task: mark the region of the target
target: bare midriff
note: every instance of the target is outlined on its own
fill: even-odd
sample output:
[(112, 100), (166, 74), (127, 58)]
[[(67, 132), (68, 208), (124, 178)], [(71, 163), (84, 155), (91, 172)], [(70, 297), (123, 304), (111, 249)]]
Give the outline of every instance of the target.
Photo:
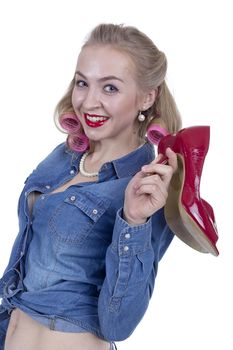
[(11, 315), (10, 321), (7, 332), (4, 350), (109, 350), (110, 346), (109, 342), (103, 340), (91, 333), (70, 333), (54, 331), (47, 328), (31, 318), (25, 313), (18, 309), (14, 309)]

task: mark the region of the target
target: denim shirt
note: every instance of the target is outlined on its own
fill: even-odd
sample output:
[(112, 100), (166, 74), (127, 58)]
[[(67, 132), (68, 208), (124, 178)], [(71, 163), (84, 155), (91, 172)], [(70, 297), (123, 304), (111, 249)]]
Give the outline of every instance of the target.
[[(159, 262), (174, 236), (165, 222), (163, 209), (159, 210), (143, 224), (135, 226), (129, 225), (122, 217), (122, 210), (126, 186), (133, 176), (141, 169), (142, 165), (150, 163), (154, 158), (154, 147), (148, 143), (123, 157), (103, 165), (99, 172), (98, 181), (80, 183), (68, 187), (65, 191), (52, 193), (55, 189), (74, 177), (78, 172), (81, 153), (71, 152), (64, 143), (56, 147), (48, 157), (43, 160), (27, 179), (18, 203), (19, 231), (12, 249), (8, 265), (0, 282), (0, 295), (2, 299), (0, 307), (0, 327), (1, 339), (0, 350), (3, 349), (4, 339), (12, 308), (19, 308), (32, 317), (41, 316), (54, 318), (59, 317), (81, 327), (107, 341), (118, 341), (128, 338), (142, 318), (148, 306), (153, 290)], [(36, 192), (38, 196), (32, 211), (30, 207), (31, 195)]]

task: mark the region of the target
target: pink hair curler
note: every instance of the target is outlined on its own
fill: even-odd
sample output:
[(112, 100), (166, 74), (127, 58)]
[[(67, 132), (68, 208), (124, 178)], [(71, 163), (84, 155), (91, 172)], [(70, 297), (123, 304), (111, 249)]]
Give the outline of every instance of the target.
[(86, 151), (89, 147), (89, 141), (88, 137), (85, 134), (79, 133), (75, 135), (69, 135), (67, 139), (68, 146), (73, 150), (78, 152), (82, 152)]
[(60, 124), (63, 129), (69, 133), (74, 134), (78, 133), (80, 130), (81, 124), (79, 120), (76, 115), (76, 114), (69, 112), (71, 113), (66, 113), (60, 116), (59, 121)]
[(147, 137), (150, 142), (156, 145), (158, 145), (159, 142), (161, 138), (169, 134), (169, 132), (164, 128), (157, 124), (152, 124), (148, 127), (147, 132)]

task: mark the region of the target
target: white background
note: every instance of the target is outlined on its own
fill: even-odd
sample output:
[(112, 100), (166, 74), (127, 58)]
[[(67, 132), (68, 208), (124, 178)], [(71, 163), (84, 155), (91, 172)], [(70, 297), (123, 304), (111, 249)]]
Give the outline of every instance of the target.
[(131, 337), (125, 341), (117, 344), (120, 350), (135, 349), (184, 350), (233, 349), (232, 316), (233, 312), (232, 261), (233, 242), (232, 223), (232, 118), (232, 85), (233, 71), (232, 34), (233, 28), (230, 1), (197, 1), (130, 1), (78, 1), (66, 0), (48, 1), (16, 0), (7, 2), (0, 0), (0, 110), (1, 114), (0, 141), (1, 170), (0, 235), (0, 273), (4, 270), (17, 229), (17, 199), (25, 179), (34, 167), (59, 143), (65, 139), (64, 135), (58, 132), (53, 123), (53, 110), (72, 78), (79, 50), (85, 36), (94, 26), (101, 22), (123, 23), (136, 26), (150, 36), (159, 48), (166, 53), (169, 65), (167, 81), (181, 111), (184, 126), (199, 125), (211, 125), (211, 142), (202, 177), (201, 194), (214, 208), (220, 237), (218, 245), (221, 255), (217, 258), (194, 251), (176, 238), (161, 263), (152, 300), (145, 316)]

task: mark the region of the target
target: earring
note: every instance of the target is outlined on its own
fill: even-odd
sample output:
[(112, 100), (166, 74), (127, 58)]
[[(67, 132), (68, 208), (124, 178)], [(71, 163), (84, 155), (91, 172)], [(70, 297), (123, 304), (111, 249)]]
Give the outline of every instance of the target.
[(139, 113), (138, 118), (139, 122), (144, 122), (146, 117), (144, 116), (146, 115), (142, 114), (139, 110)]

